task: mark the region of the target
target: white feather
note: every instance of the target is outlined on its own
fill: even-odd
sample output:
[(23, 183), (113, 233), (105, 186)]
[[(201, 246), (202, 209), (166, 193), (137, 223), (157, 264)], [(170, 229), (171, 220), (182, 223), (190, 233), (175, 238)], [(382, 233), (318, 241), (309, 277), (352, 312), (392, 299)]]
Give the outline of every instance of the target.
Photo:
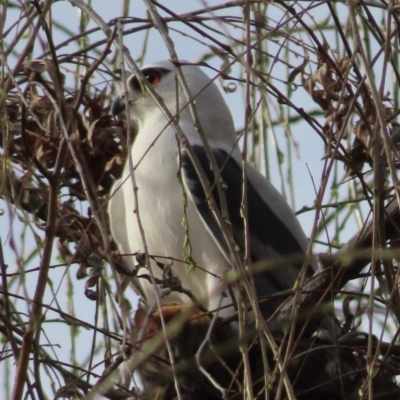
[[(139, 203), (137, 210), (140, 214), (145, 231), (145, 237), (150, 255), (182, 260), (189, 249), (185, 246), (185, 228), (182, 223), (186, 214), (193, 259), (198, 267), (189, 273), (189, 266), (183, 262), (173, 261), (172, 270), (174, 275), (180, 278), (183, 287), (191, 292), (203, 306), (210, 310), (216, 309), (222, 300), (222, 304), (232, 304), (232, 299), (221, 294), (228, 295), (223, 279), (226, 272), (230, 269), (230, 265), (204, 223), (191, 199), (187, 195), (187, 207), (184, 206), (185, 200), (183, 185), (179, 181), (178, 147), (175, 131), (150, 95), (141, 93), (130, 93), (131, 108), (130, 112), (131, 118), (136, 119), (139, 125), (139, 132), (131, 149), (131, 153), (138, 190)], [(235, 146), (236, 138), (232, 116), (222, 96), (216, 86), (201, 69), (195, 66), (182, 66), (185, 78), (195, 102), (195, 107), (203, 130), (212, 148), (221, 148), (230, 153)], [(143, 242), (138, 228), (132, 184), (130, 178), (129, 164), (127, 162), (121, 180), (115, 183), (109, 205), (109, 209), (112, 233), (122, 253), (135, 253), (144, 249)], [(173, 115), (179, 110), (179, 125), (191, 144), (202, 144), (198, 132), (193, 128), (194, 123), (184, 94), (177, 84), (173, 63), (165, 61), (147, 67), (167, 68), (173, 71), (163, 76), (155, 88), (167, 107)], [(293, 212), (273, 186), (257, 171), (249, 165), (249, 178), (264, 200), (293, 233), (304, 249), (307, 245), (307, 240)], [(164, 304), (169, 303), (191, 304), (191, 300), (186, 295), (175, 292), (161, 300)], [(155, 294), (154, 286), (149, 282), (141, 278), (141, 284), (146, 302), (153, 303)], [(154, 276), (161, 279), (162, 271), (153, 261), (152, 266)], [(235, 159), (240, 163), (240, 152), (236, 148), (233, 153)], [(133, 268), (134, 258), (130, 257), (126, 259), (128, 267)], [(223, 317), (233, 311), (227, 309), (219, 315)], [(157, 258), (160, 262), (171, 263), (170, 259)]]
[[(173, 261), (172, 271), (174, 275), (180, 278), (183, 287), (191, 292), (204, 307), (211, 310), (219, 305), (221, 294), (225, 289), (222, 280), (230, 266), (202, 222), (194, 204), (188, 199), (187, 207), (184, 206), (183, 186), (178, 178), (178, 146), (174, 130), (151, 97), (148, 95), (136, 100), (130, 116), (139, 122), (139, 132), (132, 147), (131, 153), (138, 190), (138, 209), (145, 231), (145, 237), (150, 255), (169, 257), (183, 262)], [(125, 254), (143, 251), (144, 247), (134, 211), (134, 199), (132, 183), (129, 177), (129, 163), (126, 163), (122, 178), (115, 183), (109, 205), (109, 211), (112, 235), (118, 244), (120, 251)], [(230, 114), (217, 88), (212, 84), (196, 100), (196, 107), (200, 117), (211, 112), (219, 112), (223, 123), (222, 138), (226, 132), (233, 142), (235, 138), (233, 124)], [(171, 112), (175, 115), (175, 74), (172, 72), (156, 88)], [(194, 129), (190, 109), (186, 108), (180, 113), (179, 124), (182, 130), (192, 143), (200, 143), (198, 132)], [(195, 71), (185, 74), (194, 96), (209, 83), (209, 79), (198, 67), (185, 67)], [(186, 213), (192, 257), (198, 267), (192, 273), (188, 264), (183, 263), (184, 254), (189, 250), (185, 244), (185, 228), (182, 223)], [(163, 303), (175, 303), (192, 304), (187, 295), (174, 292), (163, 299)], [(155, 295), (154, 286), (149, 282), (141, 278), (141, 285), (147, 302), (152, 303)], [(202, 127), (205, 132), (213, 132), (211, 124), (218, 121), (202, 120)], [(152, 267), (155, 278), (162, 278), (162, 270), (153, 262)], [(182, 108), (187, 102), (182, 90), (179, 94), (179, 104)], [(217, 97), (216, 105), (205, 100), (208, 96)], [(174, 68), (168, 61), (167, 67), (164, 62), (152, 66)], [(216, 133), (214, 141), (212, 137), (210, 143), (221, 141), (220, 133)], [(134, 258), (130, 256), (126, 263), (133, 269)], [(169, 264), (171, 259), (158, 258), (159, 261)], [(231, 303), (228, 297), (222, 303)]]

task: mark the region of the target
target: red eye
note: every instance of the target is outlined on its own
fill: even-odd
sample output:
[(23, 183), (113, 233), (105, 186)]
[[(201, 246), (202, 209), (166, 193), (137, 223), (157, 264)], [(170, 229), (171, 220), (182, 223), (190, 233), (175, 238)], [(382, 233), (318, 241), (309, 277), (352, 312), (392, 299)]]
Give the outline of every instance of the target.
[(155, 85), (160, 82), (161, 76), (161, 75), (159, 71), (152, 70), (154, 71), (149, 71), (149, 72), (145, 74), (146, 79), (148, 80), (151, 85)]

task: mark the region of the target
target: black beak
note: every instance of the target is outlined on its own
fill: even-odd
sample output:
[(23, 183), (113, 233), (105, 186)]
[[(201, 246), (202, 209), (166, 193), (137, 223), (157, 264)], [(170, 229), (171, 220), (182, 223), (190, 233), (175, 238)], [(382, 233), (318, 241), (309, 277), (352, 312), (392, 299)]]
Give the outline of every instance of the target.
[(112, 108), (111, 107), (112, 116), (115, 118), (119, 115), (125, 111), (125, 99), (118, 97), (113, 101)]

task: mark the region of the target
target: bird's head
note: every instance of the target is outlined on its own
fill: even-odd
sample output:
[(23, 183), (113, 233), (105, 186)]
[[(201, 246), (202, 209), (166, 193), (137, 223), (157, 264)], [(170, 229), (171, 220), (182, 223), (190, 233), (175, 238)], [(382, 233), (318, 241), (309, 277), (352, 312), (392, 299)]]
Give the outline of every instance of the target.
[[(215, 84), (198, 66), (182, 61), (181, 68), (199, 117), (202, 123), (218, 124), (228, 131), (234, 132), (233, 121), (229, 110), (220, 92)], [(141, 70), (144, 76), (160, 97), (173, 116), (179, 113), (179, 119), (191, 118), (188, 98), (184, 92), (177, 76), (176, 67), (172, 62), (167, 60), (154, 63), (144, 67)], [(126, 102), (124, 93), (116, 98), (112, 106), (112, 114), (116, 116), (126, 111), (126, 104), (129, 104), (130, 117), (138, 121), (140, 126), (147, 118), (152, 119), (161, 112), (160, 107), (146, 88), (141, 86), (136, 75), (131, 75), (127, 80), (128, 102)]]
[[(130, 114), (133, 119), (143, 115), (145, 111), (149, 111), (157, 106), (150, 93), (146, 89), (140, 85), (139, 80), (134, 74), (129, 77), (127, 82), (128, 102), (130, 110)], [(169, 89), (171, 86), (171, 74), (174, 78), (172, 71), (172, 63), (168, 62), (160, 62), (144, 67), (141, 71), (143, 75), (148, 81), (150, 85), (157, 89), (158, 94), (164, 98), (163, 93), (169, 94)], [(112, 106), (112, 115), (115, 117), (126, 111), (126, 105), (125, 94), (121, 93), (115, 100)]]

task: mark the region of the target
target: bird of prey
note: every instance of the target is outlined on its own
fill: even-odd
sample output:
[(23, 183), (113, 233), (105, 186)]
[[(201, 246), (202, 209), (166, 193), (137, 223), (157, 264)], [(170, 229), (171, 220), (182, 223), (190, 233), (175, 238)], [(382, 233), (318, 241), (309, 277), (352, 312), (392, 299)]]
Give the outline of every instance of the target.
[[(166, 321), (180, 309), (195, 309), (192, 315), (199, 316), (199, 309), (214, 312), (221, 319), (231, 317), (237, 309), (236, 284), (226, 279), (239, 258), (259, 301), (259, 308), (264, 318), (270, 317), (283, 300), (272, 300), (268, 297), (293, 287), (304, 263), (306, 276), (311, 275), (316, 268), (314, 261), (305, 262), (308, 242), (295, 215), (282, 196), (254, 166), (247, 165), (243, 174), (243, 161), (231, 113), (215, 83), (197, 66), (184, 61), (180, 67), (189, 92), (183, 90), (183, 84), (178, 80), (177, 67), (170, 61), (160, 61), (144, 67), (141, 72), (162, 101), (161, 106), (134, 74), (127, 81), (127, 99), (122, 96), (115, 99), (112, 108), (114, 116), (126, 112), (137, 124), (138, 131), (130, 150), (131, 162), (126, 163), (122, 176), (113, 186), (108, 207), (111, 231), (128, 268), (134, 271), (136, 262), (135, 254), (147, 250), (150, 257), (147, 279), (137, 277), (135, 287), (145, 303), (154, 310), (157, 294), (165, 285), (166, 270), (179, 281), (179, 290), (170, 290), (159, 299)], [(197, 318), (192, 330), (182, 329), (177, 348), (181, 358), (194, 356), (207, 331), (207, 318)], [(165, 365), (156, 360), (141, 372), (142, 381), (149, 382), (152, 387), (162, 387), (172, 376), (164, 378), (160, 372), (165, 370)], [(156, 310), (146, 332), (151, 334), (160, 329), (160, 311)], [(146, 315), (138, 310), (135, 322), (141, 328)], [(223, 332), (217, 341), (224, 342), (232, 336)]]
[[(134, 194), (128, 161), (121, 179), (114, 184), (109, 205), (109, 211), (112, 234), (122, 254), (133, 254), (144, 251), (143, 237), (140, 232), (137, 217), (139, 212), (149, 255), (154, 256), (151, 267), (155, 277), (161, 280), (163, 273), (156, 261), (171, 265), (172, 272), (180, 281), (183, 288), (191, 293), (200, 305), (209, 311), (222, 307), (219, 316), (223, 317), (233, 311), (226, 306), (234, 302), (224, 282), (225, 275), (232, 269), (232, 258), (229, 247), (209, 204), (207, 194), (198, 173), (184, 145), (177, 137), (176, 128), (147, 90), (139, 84), (138, 78), (133, 75), (127, 81), (129, 110), (125, 109), (125, 99), (121, 96), (114, 101), (112, 111), (115, 116), (124, 112), (138, 124), (138, 132), (131, 149), (133, 168), (137, 188), (138, 204), (135, 205)], [(161, 98), (165, 106), (175, 118), (198, 160), (218, 205), (222, 204), (216, 182), (222, 186), (231, 229), (239, 255), (244, 253), (247, 239), (251, 264), (258, 264), (273, 259), (288, 257), (287, 265), (280, 262), (279, 267), (259, 271), (254, 280), (258, 297), (268, 296), (293, 287), (303, 263), (303, 258), (288, 256), (299, 256), (307, 251), (308, 241), (295, 215), (280, 193), (251, 164), (246, 167), (247, 183), (243, 185), (242, 157), (231, 114), (215, 83), (197, 66), (186, 63), (180, 67), (190, 92), (192, 106), (177, 79), (176, 66), (170, 61), (162, 61), (143, 67), (142, 73)], [(174, 291), (162, 299), (162, 304), (192, 304), (193, 298), (183, 293)], [(139, 283), (144, 302), (150, 304), (155, 302), (155, 288), (149, 280), (141, 279)], [(216, 179), (211, 167), (209, 157), (199, 133), (201, 129), (218, 164), (220, 177)], [(247, 188), (247, 216), (248, 236), (244, 234), (244, 215), (242, 207), (243, 187)], [(200, 125), (200, 129), (195, 126), (191, 107), (195, 109)], [(126, 264), (133, 270), (135, 257), (126, 257)]]
[[(114, 116), (126, 112), (137, 122), (138, 132), (130, 149), (138, 201), (136, 205), (128, 161), (121, 177), (113, 186), (108, 208), (112, 234), (122, 254), (132, 254), (145, 251), (144, 238), (151, 259), (151, 267), (155, 278), (162, 282), (164, 272), (159, 264), (168, 265), (173, 276), (178, 278), (184, 291), (174, 291), (161, 299), (162, 304), (192, 305), (194, 300), (206, 310), (220, 309), (219, 316), (223, 318), (233, 313), (234, 295), (225, 282), (225, 276), (232, 268), (232, 250), (210, 205), (210, 195), (214, 196), (216, 206), (221, 210), (224, 204), (228, 213), (227, 224), (233, 237), (236, 256), (247, 254), (250, 273), (253, 265), (257, 265), (254, 286), (258, 297), (263, 298), (293, 287), (304, 261), (308, 241), (295, 215), (283, 197), (257, 169), (250, 165), (246, 166), (246, 181), (244, 185), (242, 156), (230, 111), (215, 83), (198, 66), (183, 62), (180, 68), (190, 92), (189, 100), (177, 77), (176, 66), (170, 61), (160, 61), (147, 66), (140, 71), (161, 98), (164, 105), (176, 120), (172, 123), (146, 88), (141, 86), (136, 75), (130, 76), (127, 83), (128, 99), (121, 96), (115, 99), (112, 108)], [(148, 279), (138, 279), (139, 292), (147, 304), (155, 304), (155, 285)], [(219, 169), (217, 177), (212, 168), (208, 152), (200, 135), (202, 131)], [(189, 143), (197, 162), (196, 166), (184, 143), (177, 134), (177, 124)], [(276, 308), (277, 303), (265, 301), (260, 307), (264, 315), (270, 315)], [(127, 266), (133, 270), (136, 260), (133, 255), (125, 257)], [(211, 193), (207, 193), (197, 166), (200, 165)], [(243, 187), (247, 190), (247, 211), (243, 212)], [(311, 261), (306, 273), (311, 274), (316, 265)], [(138, 213), (144, 230), (144, 237), (139, 230)], [(196, 126), (193, 116), (194, 107), (200, 127)], [(270, 261), (277, 259), (279, 267), (274, 268)], [(263, 264), (269, 261), (268, 268), (263, 268)]]

